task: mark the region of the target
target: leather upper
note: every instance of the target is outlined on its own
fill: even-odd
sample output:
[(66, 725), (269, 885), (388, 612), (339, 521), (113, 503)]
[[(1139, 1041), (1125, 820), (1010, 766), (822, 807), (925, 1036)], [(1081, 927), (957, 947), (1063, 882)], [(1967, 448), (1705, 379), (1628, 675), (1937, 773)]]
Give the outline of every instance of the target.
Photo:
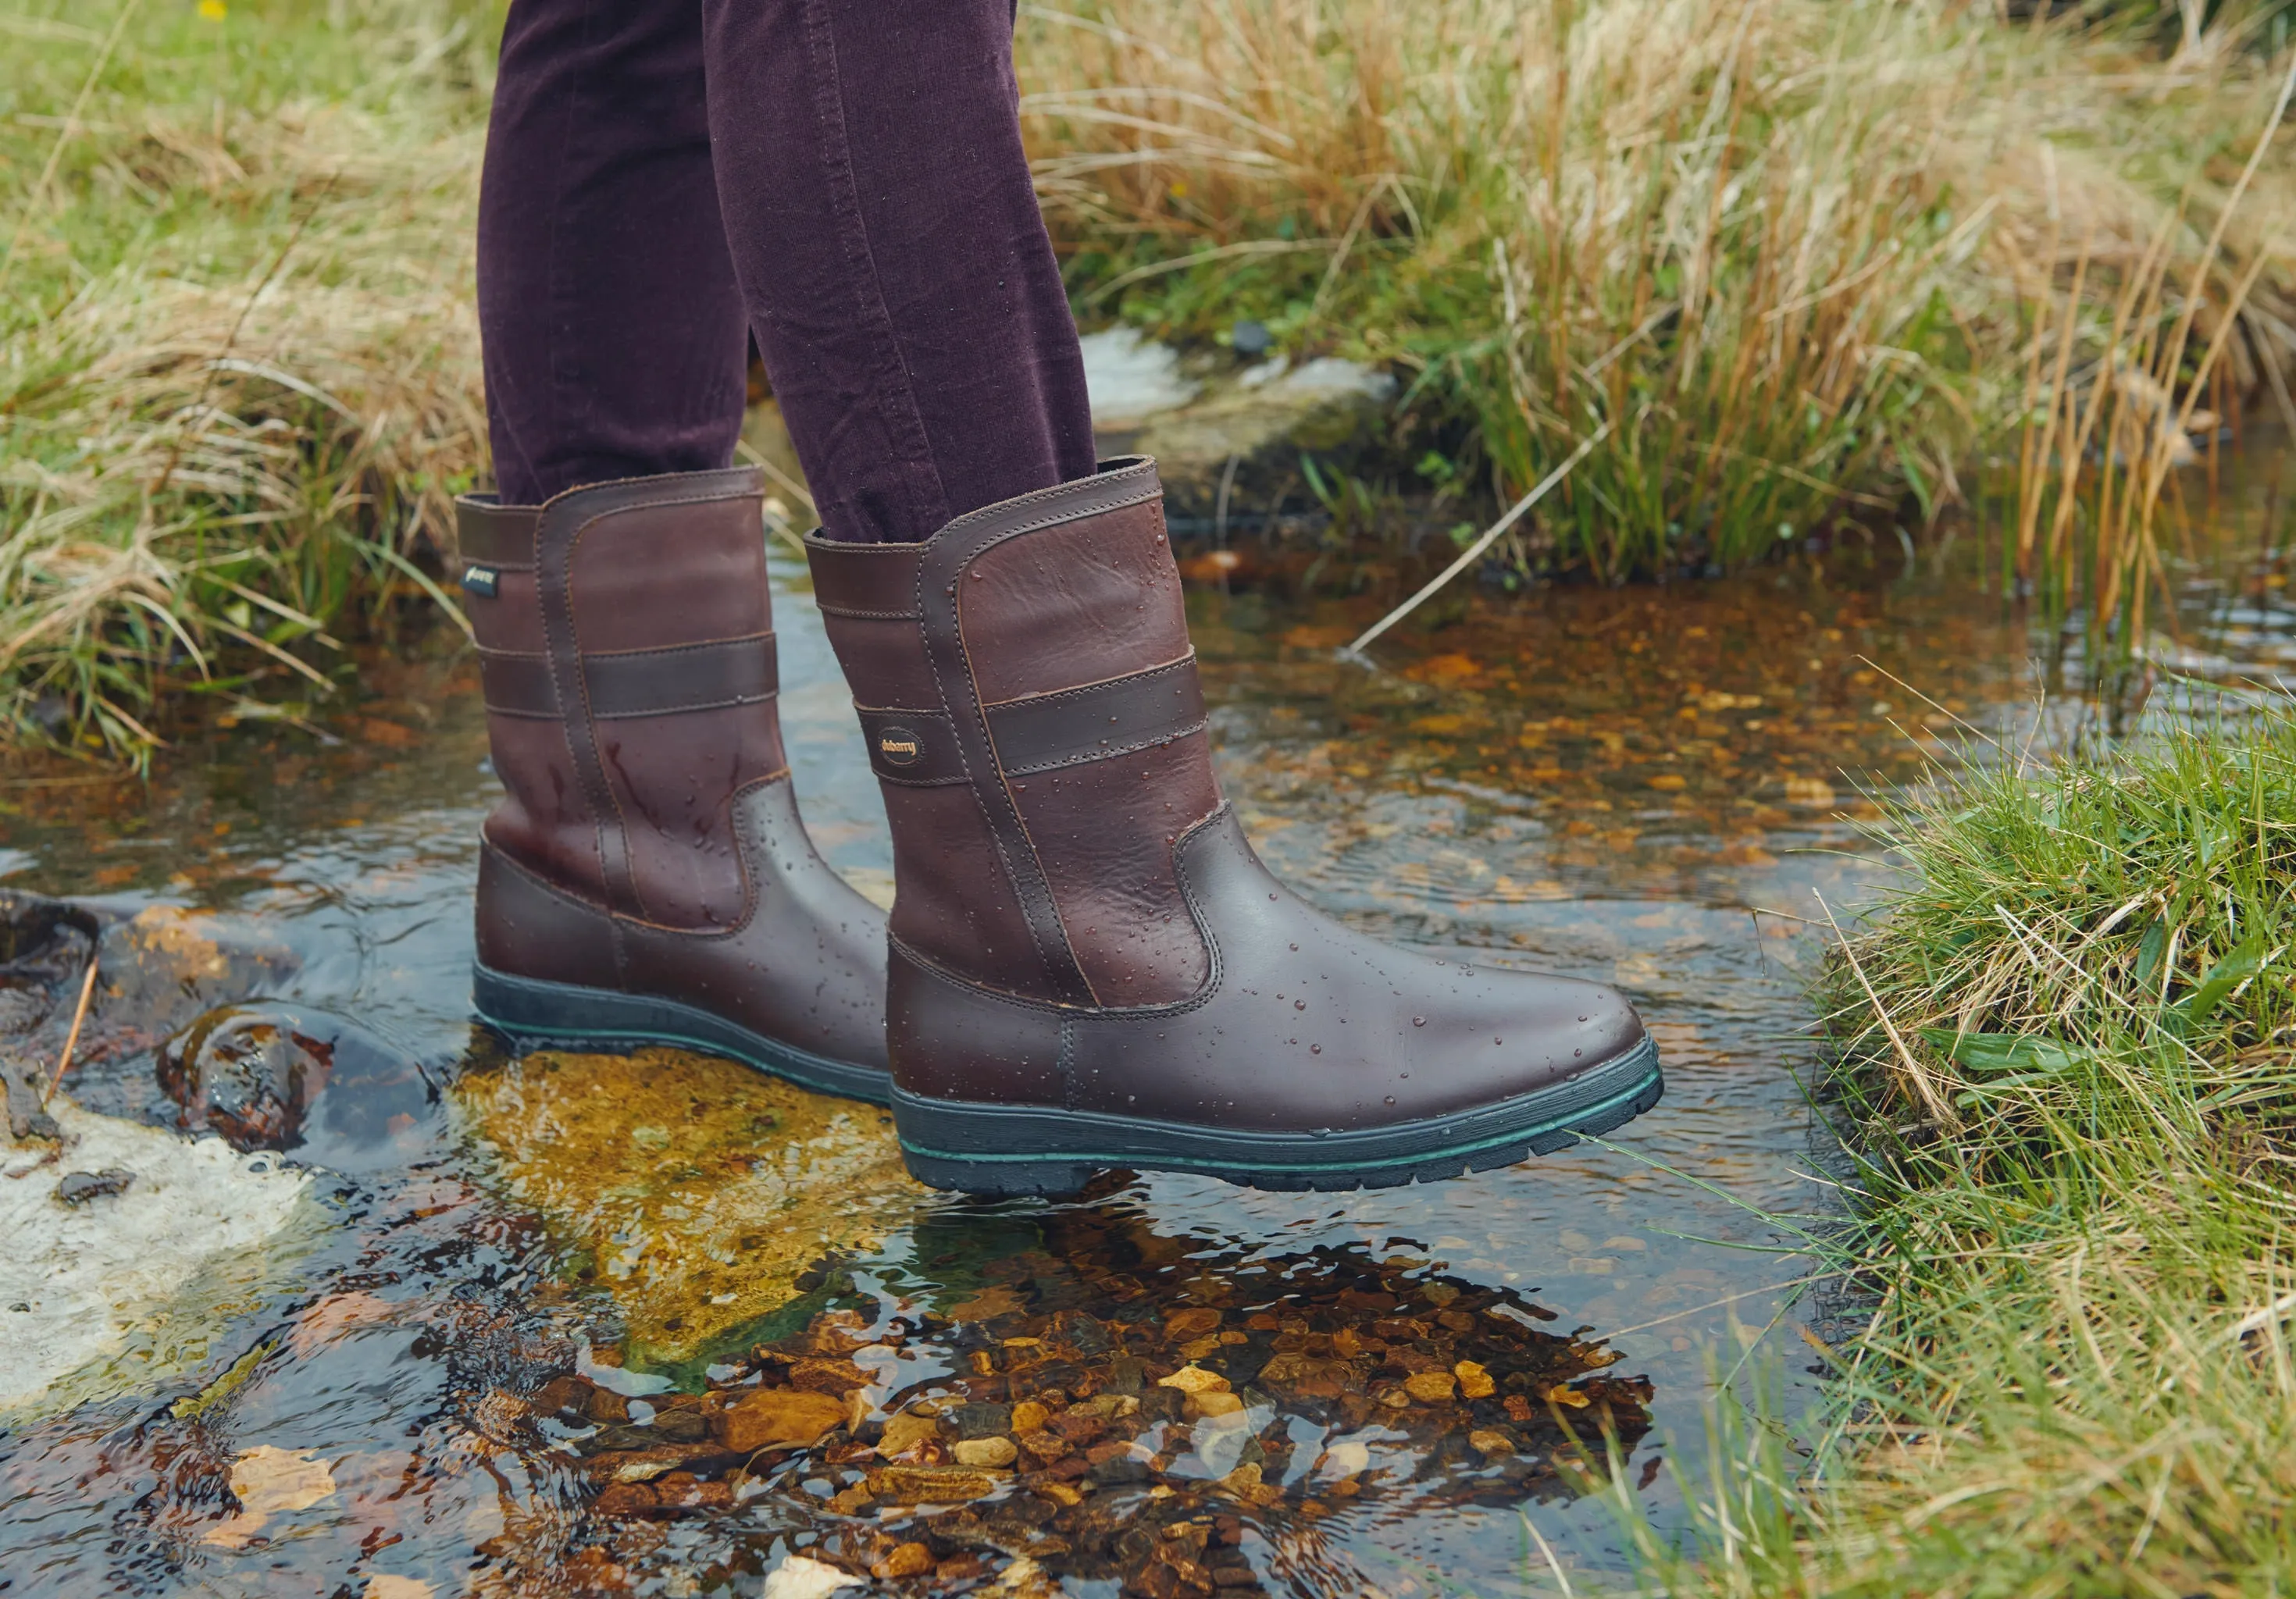
[(676, 998), (721, 1013), (757, 1031), (843, 1061), (882, 1063), (883, 917), (822, 861), (804, 831), (790, 791), (777, 718), (777, 678), (758, 473), (738, 470), (672, 474), (578, 488), (537, 507), (505, 507), (477, 496), (459, 502), (465, 606), (480, 646), (495, 768), (506, 791), (485, 825), (478, 928), (481, 964), (505, 973)]
[(1550, 1086), (1633, 1049), (1644, 1029), (1625, 998), (1602, 985), (1504, 971), (1381, 945), (1318, 914), (1266, 873), (1221, 796), (1152, 462), (1109, 462), (1098, 475), (962, 517), (924, 545), (890, 548), (808, 541), (819, 602), (851, 684), (893, 827), (897, 882), (888, 1012), (891, 1056), (899, 1086), (923, 1097), (1100, 1111), (1199, 1125), (1297, 1132), (1374, 1128), (1470, 1109)]

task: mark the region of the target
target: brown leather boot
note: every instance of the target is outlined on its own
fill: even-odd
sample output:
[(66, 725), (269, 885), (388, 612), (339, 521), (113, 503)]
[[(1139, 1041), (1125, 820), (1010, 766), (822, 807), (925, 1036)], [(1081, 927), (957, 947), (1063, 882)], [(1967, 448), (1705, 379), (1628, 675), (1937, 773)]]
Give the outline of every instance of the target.
[(464, 599), (480, 648), (493, 764), (507, 791), (485, 824), (479, 877), (474, 1000), (481, 1018), (519, 1042), (577, 1046), (677, 1046), (734, 1058), (808, 1087), (884, 1103), (889, 1095), (882, 1006), (886, 952), (883, 916), (822, 861), (804, 829), (792, 795), (776, 717), (777, 678), (757, 473), (742, 469), (666, 475), (576, 488), (537, 507), (506, 507), (478, 496), (458, 503)]
[(1655, 1048), (1627, 1000), (1607, 987), (1389, 948), (1320, 916), (1265, 872), (1218, 790), (1153, 461), (1137, 457), (1105, 463), (1097, 475), (962, 516), (921, 545), (809, 544), (817, 598), (855, 698), (892, 825), (897, 887), (887, 1003), (895, 1115), (911, 1171), (934, 1185), (986, 1193), (1069, 1193), (1104, 1168), (1194, 1171), (1259, 1187), (1342, 1189), (1442, 1177), (1514, 1161), (1614, 1127), (1656, 1103), (1663, 1087)]

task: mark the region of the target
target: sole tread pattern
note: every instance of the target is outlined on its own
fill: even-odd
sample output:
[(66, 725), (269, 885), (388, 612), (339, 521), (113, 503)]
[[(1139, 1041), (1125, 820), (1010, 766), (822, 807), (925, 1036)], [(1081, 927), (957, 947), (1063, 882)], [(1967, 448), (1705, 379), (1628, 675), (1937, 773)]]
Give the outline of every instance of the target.
[[(1588, 1136), (1606, 1134), (1659, 1104), (1665, 1086), (1654, 1046), (1646, 1039), (1628, 1054), (1565, 1083), (1497, 1109), (1515, 1111), (1516, 1131), (1490, 1133), (1490, 1111), (1478, 1113), (1479, 1135), (1446, 1147), (1440, 1123), (1393, 1130), (1390, 1140), (1407, 1153), (1366, 1149), (1354, 1160), (1241, 1160), (1185, 1149), (1159, 1123), (1136, 1123), (1141, 1140), (1136, 1146), (1028, 1153), (1027, 1133), (1043, 1127), (1035, 1115), (1001, 1115), (1017, 1134), (1008, 1149), (963, 1152), (935, 1146), (954, 1107), (895, 1094), (894, 1107), (910, 1172), (929, 1186), (984, 1197), (1063, 1196), (1079, 1192), (1097, 1173), (1111, 1169), (1209, 1175), (1245, 1187), (1285, 1192), (1345, 1192), (1445, 1180), (1560, 1152)], [(1595, 1098), (1558, 1111), (1546, 1109), (1562, 1093), (1600, 1075), (1623, 1080)], [(992, 1143), (1001, 1113), (993, 1106), (965, 1106), (962, 1112), (976, 1129), (972, 1142)]]

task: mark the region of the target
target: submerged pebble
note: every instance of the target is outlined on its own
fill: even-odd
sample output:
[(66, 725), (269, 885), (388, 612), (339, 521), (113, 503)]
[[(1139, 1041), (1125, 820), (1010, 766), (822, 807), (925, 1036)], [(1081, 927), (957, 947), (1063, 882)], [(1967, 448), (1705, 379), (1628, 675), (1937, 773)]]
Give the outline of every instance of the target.
[(160, 1086), (182, 1109), (182, 1124), (188, 1129), (214, 1131), (240, 1151), (276, 1150), (316, 1165), (350, 1173), (410, 1164), (420, 1156), (439, 1095), (416, 1063), (351, 1021), (316, 1012), (266, 1006), (226, 1006), (207, 1013), (160, 1049), (156, 1068)]

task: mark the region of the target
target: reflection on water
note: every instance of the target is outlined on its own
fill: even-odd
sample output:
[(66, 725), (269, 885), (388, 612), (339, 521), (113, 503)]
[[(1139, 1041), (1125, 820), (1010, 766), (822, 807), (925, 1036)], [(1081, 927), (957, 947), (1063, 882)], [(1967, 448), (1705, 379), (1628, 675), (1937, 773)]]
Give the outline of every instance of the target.
[[(1610, 1513), (1574, 1487), (1608, 1432), (1654, 1514), (1670, 1514), (1668, 1454), (1694, 1454), (1709, 1371), (1761, 1337), (1807, 1394), (1800, 1260), (1765, 1213), (1824, 1210), (1800, 1089), (1813, 919), (1860, 899), (1885, 870), (1857, 834), (1861, 784), (1893, 786), (1958, 753), (1956, 725), (2028, 737), (2049, 650), (2021, 619), (1889, 554), (1669, 591), (1553, 591), (1384, 645), (1378, 672), (1332, 659), (1371, 607), (1201, 591), (1192, 599), (1228, 787), (1271, 865), (1318, 903), (1370, 931), (1620, 983), (1644, 1009), (1669, 1063), (1669, 1097), (1618, 1141), (1456, 1183), (1352, 1195), (1252, 1193), (1196, 1177), (1112, 1178), (1077, 1201), (980, 1206), (909, 1185), (876, 1116), (679, 1056), (503, 1058), (465, 1019), (475, 827), (493, 789), (468, 660), (379, 665), (340, 745), (245, 727), (177, 757), (154, 789), (54, 783), (2, 790), (12, 886), (100, 897), (106, 985), (71, 1080), (82, 1106), (325, 1162), (301, 1201), (316, 1220), (275, 1236), (205, 1341), (111, 1368), (62, 1413), (0, 1414), (0, 1593), (792, 1594), (838, 1571), (917, 1591), (1168, 1595), (1522, 1593), (1551, 1581), (1523, 1516), (1570, 1570), (1616, 1563)], [(882, 814), (800, 570), (780, 568), (786, 736), (806, 816), (832, 861), (866, 887), (888, 882)], [(2296, 636), (2251, 545), (2231, 570), (2185, 570), (2180, 665), (2220, 675), (2277, 663)], [(53, 1059), (71, 996), (0, 1012), (0, 1053)], [(25, 991), (77, 972), (77, 956), (25, 968)], [(2087, 712), (2039, 712), (2061, 734)]]

